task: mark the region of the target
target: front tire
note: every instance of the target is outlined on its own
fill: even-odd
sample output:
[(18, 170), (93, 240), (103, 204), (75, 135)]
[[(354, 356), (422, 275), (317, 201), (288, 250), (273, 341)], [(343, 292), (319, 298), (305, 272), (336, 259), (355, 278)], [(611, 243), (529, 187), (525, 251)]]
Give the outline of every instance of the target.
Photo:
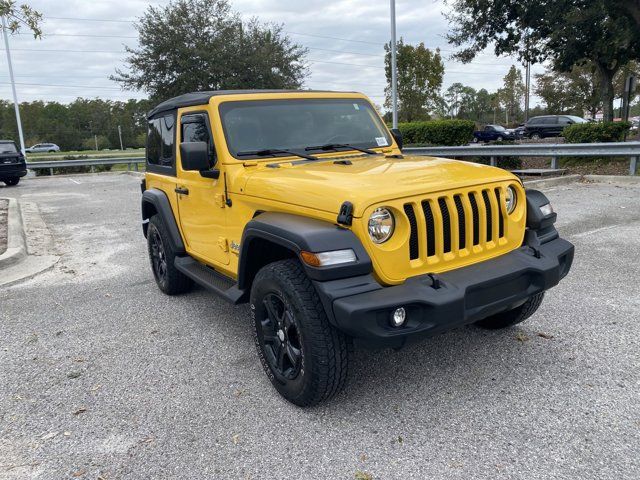
[(499, 313), (485, 319), (476, 322), (476, 325), (486, 329), (500, 329), (512, 326), (521, 323), (533, 315), (542, 303), (544, 296), (544, 291), (531, 297), (523, 304), (511, 310)]
[(174, 263), (176, 256), (174, 251), (164, 222), (157, 213), (150, 218), (147, 233), (148, 250), (152, 269), (156, 282), (161, 291), (168, 295), (174, 295), (187, 292), (192, 288), (192, 281), (176, 268)]
[(6, 178), (8, 179), (4, 179), (4, 183), (8, 186), (14, 186), (18, 184), (20, 180), (20, 178)]
[(330, 325), (324, 309), (315, 289), (298, 261), (291, 259), (272, 263), (262, 268), (258, 273), (253, 283), (251, 293), (251, 309), (254, 340), (263, 369), (277, 391), (290, 402), (301, 407), (310, 407), (331, 398), (343, 389), (347, 377), (348, 363), (348, 340), (346, 336)]

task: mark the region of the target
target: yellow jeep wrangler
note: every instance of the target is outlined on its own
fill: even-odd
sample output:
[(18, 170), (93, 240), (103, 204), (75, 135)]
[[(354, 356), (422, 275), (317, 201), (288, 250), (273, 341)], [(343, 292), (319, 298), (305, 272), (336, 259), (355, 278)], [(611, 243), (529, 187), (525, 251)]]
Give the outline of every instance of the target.
[(571, 269), (574, 247), (559, 237), (554, 225), (556, 215), (543, 193), (524, 189), (518, 177), (498, 168), (439, 158), (403, 155), (401, 134), (388, 129), (364, 94), (305, 91), (216, 91), (185, 94), (161, 103), (149, 113), (145, 179), (142, 183), (142, 218), (153, 273), (160, 290), (170, 295), (187, 292), (195, 282), (235, 304), (249, 302), (253, 335), (262, 367), (278, 392), (296, 405), (311, 406), (334, 396), (345, 384), (351, 344), (399, 348), (409, 341), (472, 323), (488, 328), (503, 328), (523, 321), (537, 310), (546, 290), (556, 285)]

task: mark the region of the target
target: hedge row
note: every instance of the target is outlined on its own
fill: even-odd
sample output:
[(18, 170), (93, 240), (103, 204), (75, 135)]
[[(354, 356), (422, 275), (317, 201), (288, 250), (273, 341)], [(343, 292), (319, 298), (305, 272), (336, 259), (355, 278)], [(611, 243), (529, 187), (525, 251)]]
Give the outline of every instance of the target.
[(475, 127), (475, 122), (466, 120), (436, 120), (434, 121), (429, 121), (401, 123), (398, 126), (403, 135), (403, 140), (405, 145), (417, 145), (451, 146), (466, 145), (472, 140)]
[(631, 123), (627, 122), (602, 122), (598, 123), (574, 124), (564, 128), (563, 134), (567, 143), (585, 143), (614, 142), (623, 141), (625, 136), (629, 131), (631, 127)]

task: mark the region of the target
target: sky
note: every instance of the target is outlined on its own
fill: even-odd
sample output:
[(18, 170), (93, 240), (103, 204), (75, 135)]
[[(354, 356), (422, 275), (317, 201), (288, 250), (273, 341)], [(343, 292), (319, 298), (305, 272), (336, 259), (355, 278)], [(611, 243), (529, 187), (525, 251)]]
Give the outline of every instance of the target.
[[(118, 68), (124, 68), (124, 45), (136, 47), (137, 35), (132, 22), (143, 14), (149, 5), (167, 5), (169, 0), (152, 2), (139, 0), (28, 0), (29, 4), (44, 15), (43, 38), (37, 41), (27, 31), (9, 38), (19, 101), (41, 100), (68, 103), (77, 97), (122, 100), (146, 97), (144, 92), (124, 91), (108, 78)], [(381, 0), (231, 0), (232, 8), (246, 19), (257, 17), (262, 21), (282, 24), (292, 40), (308, 48), (309, 75), (305, 83), (306, 88), (318, 89), (362, 91), (380, 106), (384, 101), (384, 44), (390, 40), (389, 1)], [(449, 25), (444, 15), (450, 8), (443, 0), (396, 0), (397, 36), (412, 44), (423, 42), (430, 49), (440, 48), (445, 61), (444, 90), (454, 82), (494, 91), (502, 85), (502, 79), (512, 64), (521, 67), (514, 58), (496, 58), (491, 51), (482, 52), (473, 63), (464, 65), (449, 59), (454, 50), (444, 39)], [(11, 89), (3, 43), (0, 55), (0, 99), (11, 99)], [(541, 66), (533, 66), (532, 75), (543, 70)], [(532, 106), (539, 101), (532, 97)]]

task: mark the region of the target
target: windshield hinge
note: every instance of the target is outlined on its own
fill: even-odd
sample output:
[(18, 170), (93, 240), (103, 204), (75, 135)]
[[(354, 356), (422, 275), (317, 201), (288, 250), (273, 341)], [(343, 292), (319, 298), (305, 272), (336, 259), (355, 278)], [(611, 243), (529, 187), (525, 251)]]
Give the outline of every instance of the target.
[(341, 205), (339, 213), (337, 217), (337, 223), (343, 225), (348, 225), (348, 226), (352, 225), (353, 215), (353, 205), (350, 201), (346, 201)]

